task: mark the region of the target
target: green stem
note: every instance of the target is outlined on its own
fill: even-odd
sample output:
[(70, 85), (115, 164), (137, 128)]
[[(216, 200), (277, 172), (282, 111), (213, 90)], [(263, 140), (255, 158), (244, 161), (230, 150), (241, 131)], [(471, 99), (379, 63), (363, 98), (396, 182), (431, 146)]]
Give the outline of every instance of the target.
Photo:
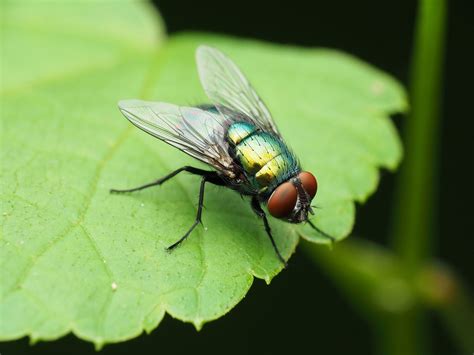
[(417, 318), (426, 316), (414, 309), (398, 314), (389, 315), (381, 322), (373, 324), (379, 327), (378, 333), (381, 335), (375, 339), (376, 353), (380, 354), (397, 355), (408, 355), (429, 354), (430, 352), (426, 350), (425, 341), (424, 337), (427, 335), (415, 326), (424, 320)]
[[(405, 147), (407, 152), (399, 178), (394, 211), (392, 239), (395, 251), (400, 257), (405, 276), (411, 283), (430, 257), (433, 240), (435, 236), (435, 222), (437, 214), (437, 202), (436, 198), (437, 184), (437, 158), (439, 150), (440, 98), (444, 45), (446, 4), (444, 0), (420, 0), (417, 19), (411, 71), (410, 97), (412, 108), (411, 113), (405, 122)], [(428, 350), (426, 318), (423, 307), (416, 303), (413, 308), (388, 322), (386, 329), (389, 333), (386, 338), (396, 343), (404, 343), (403, 353), (408, 354), (426, 353)], [(386, 344), (386, 348), (391, 348), (391, 344)]]
[(437, 154), (439, 150), (440, 102), (441, 80), (443, 60), (446, 4), (444, 0), (420, 0), (418, 17), (416, 27), (413, 60), (412, 58), (410, 95), (412, 108), (411, 113), (406, 121), (405, 134), (405, 145), (407, 153), (403, 163), (398, 183), (393, 222), (393, 240), (394, 246), (406, 266), (407, 275), (414, 274), (430, 255), (432, 239), (435, 233), (434, 223), (437, 213), (436, 188)]

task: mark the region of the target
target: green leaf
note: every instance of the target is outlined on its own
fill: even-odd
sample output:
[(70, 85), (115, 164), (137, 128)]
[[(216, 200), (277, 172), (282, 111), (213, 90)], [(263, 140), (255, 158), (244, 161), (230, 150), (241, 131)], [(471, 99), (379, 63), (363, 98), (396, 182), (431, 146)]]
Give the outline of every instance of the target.
[[(133, 2), (54, 5), (2, 2), (5, 13), (3, 31), (5, 77), (2, 81), (2, 152), (1, 191), (2, 211), (0, 307), (0, 339), (14, 339), (27, 335), (34, 339), (54, 339), (71, 332), (98, 345), (125, 340), (156, 328), (165, 313), (201, 328), (202, 324), (225, 314), (244, 297), (256, 276), (269, 282), (282, 268), (261, 225), (246, 201), (231, 190), (210, 186), (206, 191), (203, 221), (206, 228), (198, 227), (184, 244), (170, 255), (163, 250), (185, 232), (195, 218), (199, 180), (185, 173), (158, 188), (124, 196), (110, 195), (108, 189), (130, 187), (151, 181), (185, 164), (200, 165), (195, 160), (132, 127), (116, 108), (117, 100), (136, 97), (190, 105), (207, 101), (197, 79), (194, 57), (195, 46), (205, 43), (221, 48), (242, 68), (267, 103), (287, 141), (300, 158), (305, 169), (315, 172), (319, 181), (316, 224), (340, 240), (350, 232), (354, 217), (354, 201), (363, 201), (376, 189), (379, 167), (396, 168), (401, 156), (399, 139), (387, 115), (406, 109), (404, 91), (392, 78), (345, 54), (328, 49), (306, 49), (200, 34), (186, 34), (170, 38), (164, 46), (161, 23), (148, 6)], [(294, 251), (300, 235), (317, 243), (326, 241), (308, 228), (270, 219), (281, 254), (288, 258)]]

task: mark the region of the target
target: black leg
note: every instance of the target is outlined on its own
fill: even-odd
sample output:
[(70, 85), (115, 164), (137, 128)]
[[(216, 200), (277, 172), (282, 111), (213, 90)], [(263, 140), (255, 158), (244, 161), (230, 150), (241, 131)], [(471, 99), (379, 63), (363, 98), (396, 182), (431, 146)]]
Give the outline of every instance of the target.
[(194, 222), (187, 232), (177, 241), (165, 249), (168, 251), (171, 251), (183, 242), (190, 234), (199, 223), (202, 223), (201, 219), (203, 204), (204, 197), (205, 185), (209, 178), (208, 175), (203, 175), (202, 178), (200, 188), (198, 207), (196, 218)]
[(200, 175), (202, 176), (210, 174), (215, 174), (215, 172), (208, 171), (196, 168), (189, 166), (184, 166), (159, 179), (155, 181), (135, 188), (119, 190), (117, 189), (111, 189), (110, 192), (113, 193), (124, 193), (133, 192), (145, 189), (153, 186), (160, 185), (172, 178), (182, 171), (186, 171), (196, 175)]
[(332, 245), (335, 241), (335, 238), (329, 235), (317, 227), (308, 219), (307, 221), (313, 229), (314, 229), (326, 238), (330, 240)]
[(257, 215), (263, 219), (266, 232), (269, 237), (273, 247), (279, 259), (284, 265), (284, 267), (287, 267), (287, 263), (280, 253), (271, 233), (271, 229), (269, 224), (265, 213), (261, 207), (259, 202), (257, 198), (254, 196), (251, 201), (251, 205), (253, 210)]

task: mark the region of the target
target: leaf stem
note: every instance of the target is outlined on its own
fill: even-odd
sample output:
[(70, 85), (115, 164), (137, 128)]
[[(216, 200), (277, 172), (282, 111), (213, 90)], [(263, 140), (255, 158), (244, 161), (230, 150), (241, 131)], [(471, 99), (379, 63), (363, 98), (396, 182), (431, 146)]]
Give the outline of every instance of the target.
[[(415, 31), (413, 54), (411, 66), (411, 85), (409, 89), (412, 109), (406, 121), (404, 137), (407, 154), (401, 168), (394, 207), (392, 239), (395, 251), (399, 256), (406, 279), (413, 284), (420, 270), (430, 258), (433, 239), (436, 237), (435, 224), (437, 213), (437, 158), (439, 149), (440, 99), (444, 46), (446, 5), (445, 0), (420, 0)], [(428, 331), (424, 306), (417, 302), (410, 310), (402, 313), (397, 318), (389, 322), (387, 338), (392, 342), (405, 344), (402, 354), (415, 354), (428, 351)], [(386, 349), (392, 346), (387, 342)]]
[(434, 224), (437, 212), (436, 190), (437, 186), (437, 154), (439, 150), (440, 102), (441, 80), (443, 60), (446, 5), (445, 0), (420, 0), (416, 26), (414, 47), (411, 70), (411, 81), (410, 94), (412, 109), (406, 121), (404, 137), (407, 154), (402, 165), (398, 183), (393, 220), (393, 229), (392, 238), (395, 249), (402, 259), (406, 268), (407, 275), (414, 274), (430, 255), (431, 245), (435, 231)]

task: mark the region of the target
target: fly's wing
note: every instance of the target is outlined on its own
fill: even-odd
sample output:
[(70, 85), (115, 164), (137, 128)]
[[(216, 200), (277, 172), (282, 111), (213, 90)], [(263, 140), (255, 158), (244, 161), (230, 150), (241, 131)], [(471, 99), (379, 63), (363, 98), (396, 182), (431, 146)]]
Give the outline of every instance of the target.
[(196, 57), (199, 74), (202, 85), (207, 95), (213, 103), (225, 117), (232, 111), (239, 113), (244, 119), (265, 131), (271, 132), (280, 137), (281, 137), (268, 109), (252, 87), (237, 65), (221, 52), (216, 49), (206, 46), (199, 46), (196, 52)]
[(118, 104), (120, 110), (129, 121), (139, 128), (153, 136), (179, 149), (197, 159), (212, 166), (222, 172), (229, 174), (233, 161), (228, 152), (228, 148), (225, 138), (225, 119), (220, 115), (197, 108), (191, 107), (183, 107), (166, 103), (137, 100), (122, 100)]

